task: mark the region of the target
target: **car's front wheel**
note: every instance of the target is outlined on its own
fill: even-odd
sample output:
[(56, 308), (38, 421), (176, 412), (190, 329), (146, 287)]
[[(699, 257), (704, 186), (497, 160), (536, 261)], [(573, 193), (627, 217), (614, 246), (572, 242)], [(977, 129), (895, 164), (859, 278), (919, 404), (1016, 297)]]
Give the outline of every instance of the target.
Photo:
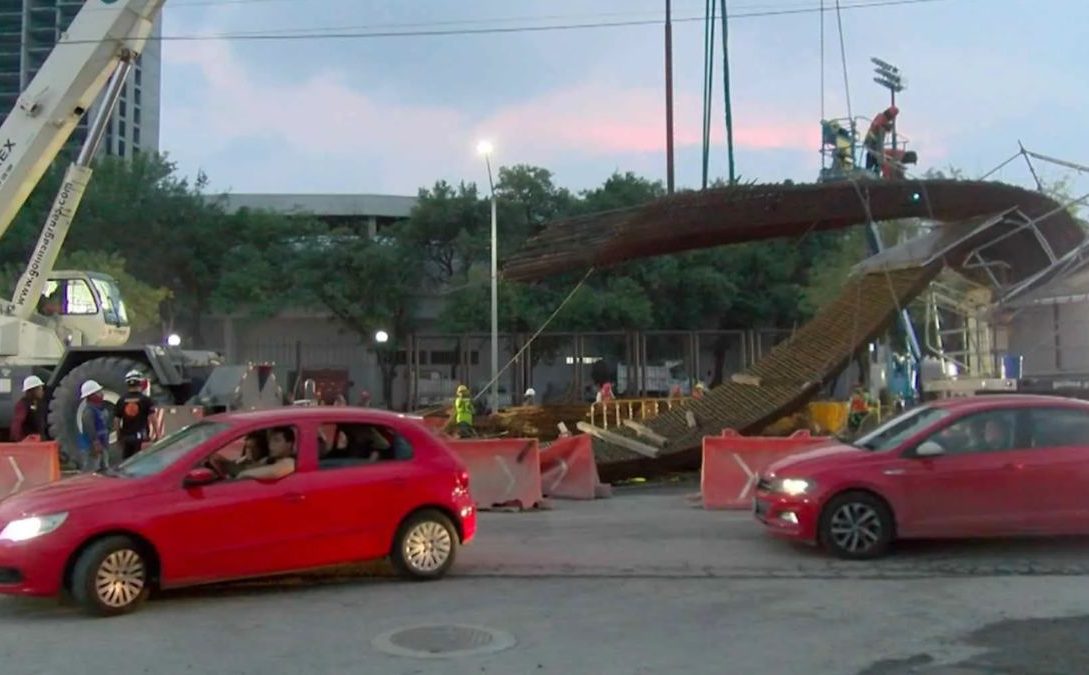
[(404, 521), (398, 531), (392, 546), (391, 559), (393, 566), (400, 575), (406, 578), (416, 580), (431, 580), (443, 577), (453, 565), (457, 553), (459, 542), (457, 532), (449, 518), (438, 511), (429, 509), (415, 513)]
[(112, 536), (93, 543), (81, 553), (73, 568), (71, 580), (71, 590), (73, 599), (92, 615), (109, 616), (126, 613), (135, 609), (148, 597), (151, 583), (151, 562), (144, 548), (127, 536)]
[(828, 550), (841, 558), (852, 559), (867, 559), (879, 557), (887, 552), (892, 542), (894, 524), (892, 514), (886, 503), (875, 495), (865, 492), (849, 492), (832, 498), (822, 511), (819, 530), (821, 544)]

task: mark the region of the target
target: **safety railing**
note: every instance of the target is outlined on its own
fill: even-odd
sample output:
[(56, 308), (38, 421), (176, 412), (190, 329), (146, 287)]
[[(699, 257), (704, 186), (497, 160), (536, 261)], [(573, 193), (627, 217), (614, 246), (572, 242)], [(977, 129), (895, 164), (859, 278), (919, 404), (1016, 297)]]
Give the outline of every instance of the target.
[(621, 426), (624, 420), (631, 420), (639, 422), (650, 419), (662, 413), (667, 412), (678, 406), (686, 405), (691, 399), (684, 397), (679, 398), (629, 399), (618, 399), (602, 402), (596, 402), (590, 405), (588, 416), (590, 424), (604, 428), (617, 427)]

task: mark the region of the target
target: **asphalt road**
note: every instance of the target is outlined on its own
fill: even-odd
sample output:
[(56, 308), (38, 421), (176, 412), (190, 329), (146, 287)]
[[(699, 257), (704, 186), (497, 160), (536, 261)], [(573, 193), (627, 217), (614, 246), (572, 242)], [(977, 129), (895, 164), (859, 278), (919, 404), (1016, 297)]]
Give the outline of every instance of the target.
[[(1089, 671), (1089, 650), (1083, 637), (1089, 624), (1089, 540), (912, 544), (882, 562), (846, 563), (766, 537), (745, 513), (704, 512), (685, 501), (685, 488), (620, 490), (615, 498), (591, 503), (557, 502), (549, 512), (483, 514), (479, 541), (464, 550), (453, 576), (439, 583), (407, 584), (365, 570), (166, 593), (133, 615), (105, 620), (90, 619), (52, 602), (0, 597), (0, 674), (9, 675), (68, 673), (392, 673), (731, 673), (884, 675), (973, 673), (1068, 674)], [(476, 646), (495, 651), (442, 657), (444, 650)], [(422, 649), (429, 658), (405, 655), (405, 649)]]

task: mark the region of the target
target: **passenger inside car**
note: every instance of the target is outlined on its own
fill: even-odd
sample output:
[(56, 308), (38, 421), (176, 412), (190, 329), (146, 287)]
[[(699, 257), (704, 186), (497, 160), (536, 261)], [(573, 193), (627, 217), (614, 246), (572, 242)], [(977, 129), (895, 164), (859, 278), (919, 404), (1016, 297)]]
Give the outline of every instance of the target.
[[(384, 461), (411, 459), (412, 452), (408, 442), (395, 432), (384, 427), (368, 424), (340, 424), (335, 427), (335, 432), (323, 433), (319, 441), (322, 447), (319, 464), (320, 468), (332, 468), (365, 464)], [(323, 439), (335, 433), (336, 444), (329, 444)]]
[[(275, 480), (293, 473), (296, 467), (295, 429), (288, 427), (277, 427), (266, 432), (258, 432), (247, 436), (242, 456), (233, 461), (218, 453), (211, 455), (209, 459), (210, 465), (221, 474), (236, 479), (250, 478), (264, 480)], [(267, 438), (267, 444), (262, 443), (262, 438)]]
[(268, 431), (268, 439), (269, 455), (256, 466), (245, 469), (238, 473), (237, 478), (250, 478), (272, 480), (282, 478), (294, 472), (296, 467), (295, 452), (295, 437), (294, 430), (290, 427), (278, 427)]

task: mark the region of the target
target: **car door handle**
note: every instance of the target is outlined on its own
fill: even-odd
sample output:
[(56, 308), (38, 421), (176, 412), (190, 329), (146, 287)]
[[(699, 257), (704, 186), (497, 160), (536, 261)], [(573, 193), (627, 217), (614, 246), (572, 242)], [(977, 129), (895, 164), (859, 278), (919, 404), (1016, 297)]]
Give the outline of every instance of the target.
[(305, 501), (306, 498), (304, 494), (300, 493), (289, 493), (283, 496), (285, 501), (295, 503)]

